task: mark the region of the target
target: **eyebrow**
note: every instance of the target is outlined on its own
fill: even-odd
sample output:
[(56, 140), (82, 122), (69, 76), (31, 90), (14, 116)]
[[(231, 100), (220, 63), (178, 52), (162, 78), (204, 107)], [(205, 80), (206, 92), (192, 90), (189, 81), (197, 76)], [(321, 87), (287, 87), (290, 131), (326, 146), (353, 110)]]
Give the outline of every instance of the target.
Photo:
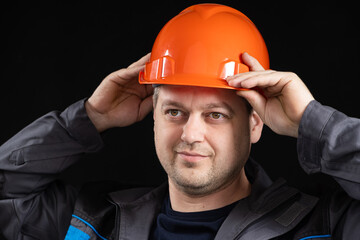
[[(217, 108), (221, 108), (226, 109), (229, 113), (233, 115), (235, 112), (231, 106), (225, 102), (221, 101), (223, 102), (209, 103), (207, 104), (201, 109), (206, 110)], [(166, 100), (162, 103), (161, 107), (162, 109), (166, 107), (171, 106), (182, 109), (186, 109), (186, 107), (180, 102), (175, 101), (171, 100)]]
[(162, 109), (166, 107), (171, 106), (178, 108), (184, 109), (185, 107), (184, 105), (179, 102), (174, 101), (170, 100), (166, 100), (162, 103), (161, 107)]
[(204, 109), (208, 109), (221, 108), (226, 109), (232, 116), (235, 113), (233, 109), (230, 105), (225, 102), (221, 101), (223, 102), (213, 103), (206, 104)]

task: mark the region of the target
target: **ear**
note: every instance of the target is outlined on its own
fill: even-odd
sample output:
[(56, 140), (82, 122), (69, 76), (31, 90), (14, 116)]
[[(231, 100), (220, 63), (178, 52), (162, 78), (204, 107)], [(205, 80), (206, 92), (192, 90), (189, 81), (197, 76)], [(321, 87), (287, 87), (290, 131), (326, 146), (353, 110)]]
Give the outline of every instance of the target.
[(258, 142), (261, 136), (262, 131), (263, 127), (263, 122), (258, 114), (253, 110), (251, 114), (250, 115), (249, 121), (250, 131), (250, 137), (251, 143), (255, 143)]

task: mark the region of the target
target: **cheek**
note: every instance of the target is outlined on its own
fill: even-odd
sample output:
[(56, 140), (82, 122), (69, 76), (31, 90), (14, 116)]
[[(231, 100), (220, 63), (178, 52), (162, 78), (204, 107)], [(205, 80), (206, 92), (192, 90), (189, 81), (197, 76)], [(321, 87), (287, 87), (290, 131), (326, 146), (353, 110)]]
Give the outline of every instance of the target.
[(235, 152), (233, 138), (228, 135), (227, 136), (223, 130), (222, 132), (218, 133), (216, 138), (209, 139), (209, 142), (215, 153), (216, 159), (223, 161), (228, 161), (230, 160), (231, 156), (233, 156)]
[(172, 154), (173, 148), (178, 142), (180, 140), (181, 134), (181, 129), (180, 131), (178, 127), (171, 126), (161, 119), (157, 118), (156, 118), (154, 122), (154, 137), (156, 150), (159, 158), (161, 158), (165, 156), (163, 155), (169, 156), (169, 154)]
[(234, 144), (233, 148), (238, 160), (239, 160), (242, 162), (247, 161), (248, 158), (250, 153), (251, 145), (250, 137), (250, 133), (248, 128), (241, 128), (241, 130), (235, 135), (234, 136)]
[(232, 127), (224, 128), (219, 131), (212, 131), (211, 137), (208, 137), (209, 142), (216, 154), (216, 158), (222, 161), (226, 161), (227, 163), (240, 160), (240, 159), (247, 158), (250, 151), (250, 145), (249, 130), (245, 128), (236, 128)]

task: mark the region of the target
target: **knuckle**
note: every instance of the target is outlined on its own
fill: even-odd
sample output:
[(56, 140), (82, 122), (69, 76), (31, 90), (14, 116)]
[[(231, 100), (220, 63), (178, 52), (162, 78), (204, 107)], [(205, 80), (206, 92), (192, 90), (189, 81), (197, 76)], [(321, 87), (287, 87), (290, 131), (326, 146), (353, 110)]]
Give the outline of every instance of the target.
[(299, 78), (297, 74), (293, 72), (286, 72), (288, 78), (293, 79)]

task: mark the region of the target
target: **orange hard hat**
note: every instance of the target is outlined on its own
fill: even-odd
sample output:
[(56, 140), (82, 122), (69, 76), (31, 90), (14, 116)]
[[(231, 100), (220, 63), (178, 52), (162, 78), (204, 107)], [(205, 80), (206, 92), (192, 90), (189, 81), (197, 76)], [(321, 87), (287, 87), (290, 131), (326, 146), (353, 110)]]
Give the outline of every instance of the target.
[(216, 4), (199, 4), (188, 7), (168, 22), (162, 29), (158, 35), (153, 46), (150, 59), (143, 70), (139, 75), (139, 82), (142, 84), (165, 84), (237, 89), (229, 86), (225, 80), (227, 77), (240, 73), (249, 71), (248, 67), (242, 63), (241, 54), (247, 52), (258, 60), (266, 70), (269, 68), (269, 60), (267, 48), (263, 39), (257, 28), (249, 18), (239, 11), (227, 6)]

